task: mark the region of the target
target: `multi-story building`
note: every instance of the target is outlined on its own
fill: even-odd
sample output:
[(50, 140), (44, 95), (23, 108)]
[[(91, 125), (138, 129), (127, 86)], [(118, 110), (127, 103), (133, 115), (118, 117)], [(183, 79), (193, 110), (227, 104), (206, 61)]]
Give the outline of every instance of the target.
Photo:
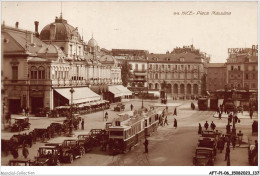
[(149, 52), (146, 50), (126, 49), (112, 49), (112, 51), (111, 51), (114, 57), (117, 58), (118, 62), (121, 64), (126, 60), (128, 65), (129, 63), (131, 75), (128, 80), (129, 81), (127, 87), (132, 91), (136, 93), (140, 93), (140, 92), (145, 90), (147, 91), (147, 68), (148, 63), (147, 60), (147, 56), (146, 56)]
[(149, 91), (158, 92), (162, 91), (164, 80), (167, 86), (166, 92), (173, 97), (179, 97), (188, 98), (192, 96), (197, 96), (201, 95), (202, 78), (205, 73), (205, 63), (208, 63), (209, 58), (207, 57), (192, 46), (191, 47), (175, 48), (171, 53), (167, 52), (166, 54), (151, 54), (147, 55), (148, 59), (148, 87)]
[(227, 83), (226, 82), (226, 68), (225, 63), (210, 63), (208, 64), (207, 65), (207, 82), (206, 80), (207, 85), (207, 89), (209, 92), (213, 92), (220, 89), (224, 89), (224, 87)]
[[(111, 56), (101, 52), (97, 43), (93, 37), (89, 40), (88, 45), (83, 41), (77, 29), (68, 24), (62, 17), (56, 18), (54, 22), (45, 26), (39, 34), (38, 29), (39, 22), (35, 22), (35, 32), (18, 29), (18, 21), (16, 24), (16, 28), (14, 28), (2, 25), (3, 52), (3, 70), (4, 74), (3, 83), (7, 98), (5, 102), (8, 108), (11, 113), (16, 113), (25, 107), (29, 107), (32, 113), (36, 112), (38, 108), (47, 107), (51, 109), (55, 107), (72, 103), (71, 98), (70, 88), (73, 87), (75, 91), (73, 94), (73, 103), (81, 103), (99, 100), (101, 97), (88, 88), (98, 89), (100, 94), (105, 98), (114, 102), (115, 98), (123, 96), (124, 92), (119, 85), (122, 83), (121, 78), (121, 73), (120, 68), (116, 60)], [(117, 94), (116, 97), (114, 92), (108, 89), (116, 89)]]
[(246, 88), (251, 89), (258, 89), (258, 57), (257, 53), (258, 51), (257, 46), (253, 45), (252, 48), (236, 49), (229, 49), (230, 53), (226, 63), (227, 69), (226, 79), (229, 87), (238, 89), (242, 89)]

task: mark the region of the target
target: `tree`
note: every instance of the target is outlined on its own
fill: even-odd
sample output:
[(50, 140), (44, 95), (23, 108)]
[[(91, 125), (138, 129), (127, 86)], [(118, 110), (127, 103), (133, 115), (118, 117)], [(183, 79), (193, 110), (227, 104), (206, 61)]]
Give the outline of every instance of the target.
[(131, 69), (131, 65), (130, 64), (129, 65), (127, 61), (123, 61), (121, 69), (121, 75), (123, 86), (124, 86), (126, 87), (129, 81), (129, 77), (131, 76), (130, 69)]

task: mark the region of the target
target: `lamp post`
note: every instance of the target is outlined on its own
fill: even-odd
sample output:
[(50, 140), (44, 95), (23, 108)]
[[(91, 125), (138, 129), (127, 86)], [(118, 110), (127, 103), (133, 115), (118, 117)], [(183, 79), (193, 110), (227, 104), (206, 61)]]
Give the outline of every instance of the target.
[(73, 105), (73, 94), (75, 91), (72, 86), (70, 90), (71, 95), (71, 99), (70, 112), (70, 125), (69, 129), (70, 127), (69, 131), (69, 135), (71, 138), (74, 134), (73, 133), (73, 115), (72, 111)]

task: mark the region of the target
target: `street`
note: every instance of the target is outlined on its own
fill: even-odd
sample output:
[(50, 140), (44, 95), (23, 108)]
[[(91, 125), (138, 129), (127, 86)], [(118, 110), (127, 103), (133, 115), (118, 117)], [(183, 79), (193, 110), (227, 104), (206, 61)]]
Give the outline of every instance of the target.
[[(113, 156), (96, 148), (89, 153), (87, 153), (81, 158), (77, 159), (76, 158), (72, 164), (62, 164), (60, 165), (73, 166), (191, 166), (193, 165), (192, 161), (199, 137), (198, 132), (198, 124), (204, 125), (205, 121), (208, 121), (209, 125), (213, 120), (216, 125), (216, 129), (226, 134), (225, 127), (227, 123), (227, 118), (222, 118), (222, 120), (213, 117), (215, 111), (199, 111), (196, 103), (196, 110), (191, 110), (190, 106), (191, 100), (175, 100), (174, 103), (180, 103), (180, 105), (177, 109), (177, 116), (173, 116), (173, 108), (169, 108), (170, 115), (168, 115), (168, 121), (169, 125), (158, 127), (158, 131), (148, 138), (149, 142), (149, 153), (144, 153), (144, 147), (143, 142), (137, 144), (131, 151), (126, 154), (121, 154)], [(81, 131), (81, 125), (79, 130), (75, 131), (74, 130), (75, 136), (71, 138), (76, 138), (78, 134), (87, 134), (91, 129), (100, 128), (105, 128), (106, 122), (109, 122), (121, 112), (112, 111), (115, 105), (112, 105), (108, 111), (108, 121), (103, 121), (103, 111), (98, 112), (82, 116), (85, 121), (85, 129)], [(230, 158), (231, 156), (231, 166), (248, 166), (248, 155), (246, 146), (238, 148), (231, 149)], [(245, 115), (240, 117), (241, 122), (236, 125), (237, 133), (240, 129), (247, 140), (253, 139), (251, 133), (253, 120), (257, 118), (257, 114), (255, 113), (252, 120)], [(33, 128), (46, 128), (51, 122), (61, 122), (66, 118), (52, 118), (30, 117), (31, 128), (29, 131), (33, 130)], [(227, 164), (224, 160), (225, 152), (220, 153), (218, 150), (214, 164), (215, 166), (224, 166)], [(125, 111), (130, 111), (130, 105), (133, 104), (135, 109), (141, 107), (142, 102), (138, 99), (125, 101), (126, 108)], [(45, 143), (38, 142), (29, 149), (29, 158), (34, 161), (34, 156), (37, 156), (37, 149)], [(2, 155), (2, 165), (8, 165), (8, 161), (12, 159), (12, 155), (4, 156)], [(48, 142), (60, 142), (70, 137), (62, 137), (51, 138)], [(2, 139), (9, 139), (14, 133), (2, 131)], [(152, 101), (144, 100), (144, 106), (152, 105), (160, 100)], [(179, 126), (175, 129), (173, 125), (174, 118), (176, 118)], [(21, 147), (19, 150), (19, 158), (22, 158)], [(161, 107), (157, 109), (164, 109)]]

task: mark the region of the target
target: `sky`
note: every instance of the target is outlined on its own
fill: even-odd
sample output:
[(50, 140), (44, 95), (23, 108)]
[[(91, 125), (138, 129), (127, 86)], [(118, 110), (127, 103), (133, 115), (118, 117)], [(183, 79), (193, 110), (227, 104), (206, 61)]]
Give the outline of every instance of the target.
[[(39, 32), (47, 24), (54, 22), (56, 16), (60, 16), (61, 10), (62, 9), (63, 18), (67, 20), (70, 25), (77, 27), (86, 42), (91, 38), (92, 34), (101, 48), (112, 49), (112, 48), (129, 49), (142, 49), (147, 50), (151, 53), (164, 53), (167, 51), (171, 51), (176, 47), (188, 46), (192, 44), (197, 48), (211, 56), (211, 62), (226, 62), (228, 55), (228, 48), (239, 48), (250, 47), (258, 44), (258, 25), (257, 12), (258, 14), (257, 2), (61, 2), (2, 2), (2, 24), (4, 20), (6, 25), (11, 26), (15, 26), (15, 22), (19, 21), (19, 28), (34, 31), (34, 21), (39, 21)], [(230, 12), (230, 15), (212, 15), (212, 11), (223, 12)], [(192, 11), (194, 15), (175, 15), (181, 12)], [(196, 13), (200, 12), (209, 12), (209, 15), (200, 15)]]

